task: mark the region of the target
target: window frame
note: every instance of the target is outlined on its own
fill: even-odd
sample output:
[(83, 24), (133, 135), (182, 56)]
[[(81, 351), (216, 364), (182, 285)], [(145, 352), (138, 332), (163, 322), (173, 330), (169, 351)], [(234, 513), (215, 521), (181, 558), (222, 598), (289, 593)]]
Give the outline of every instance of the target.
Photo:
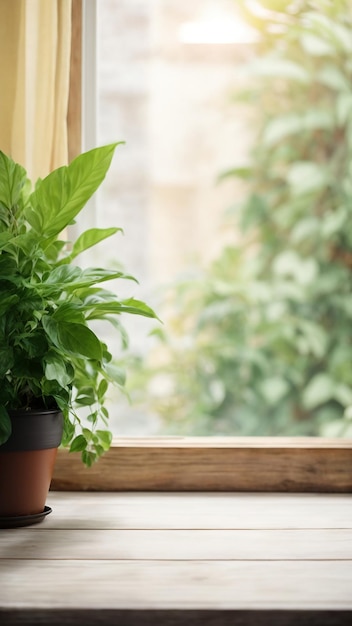
[(68, 159), (70, 163), (81, 151), (82, 143), (82, 44), (82, 11), (83, 9), (82, 0), (72, 0), (71, 17), (71, 48), (68, 104), (67, 117), (68, 153)]
[[(352, 440), (311, 437), (225, 437), (142, 437), (134, 438), (122, 437), (114, 440), (110, 449), (92, 468), (86, 468), (82, 463), (79, 455), (70, 453), (64, 449), (59, 450), (51, 489), (56, 490), (129, 491), (224, 491), (325, 492), (352, 493)], [(85, 49), (82, 35), (85, 0), (72, 0), (72, 18), (70, 88), (68, 111), (69, 160), (80, 154), (82, 147), (82, 119), (84, 123), (84, 105), (82, 98), (83, 72)]]

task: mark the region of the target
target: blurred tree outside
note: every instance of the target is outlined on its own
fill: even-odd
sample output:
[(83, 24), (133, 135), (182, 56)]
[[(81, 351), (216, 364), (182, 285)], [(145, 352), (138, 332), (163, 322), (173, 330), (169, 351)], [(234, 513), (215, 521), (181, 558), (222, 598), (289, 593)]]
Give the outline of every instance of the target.
[(349, 0), (239, 0), (240, 13), (257, 32), (256, 57), (244, 70), (250, 78), (251, 89), (233, 96), (254, 109), (253, 121), (257, 126), (251, 154), (247, 163), (235, 163), (233, 168), (221, 174), (220, 179), (234, 177), (243, 180), (245, 190), (242, 199), (224, 215), (233, 238), (209, 265), (172, 286), (166, 295), (164, 328), (155, 330), (157, 342), (149, 363), (142, 362), (132, 378), (131, 395), (135, 396), (143, 378), (150, 410), (162, 417), (165, 432), (199, 435), (303, 435), (352, 436), (352, 369), (351, 362), (352, 290), (352, 14)]

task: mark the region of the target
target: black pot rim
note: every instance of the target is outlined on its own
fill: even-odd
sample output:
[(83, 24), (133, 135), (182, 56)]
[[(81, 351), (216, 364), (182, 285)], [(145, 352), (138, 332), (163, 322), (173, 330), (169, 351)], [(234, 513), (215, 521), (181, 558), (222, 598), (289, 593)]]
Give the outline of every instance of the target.
[(18, 409), (7, 409), (7, 411), (10, 416), (19, 417), (19, 418), (23, 417), (27, 417), (31, 415), (38, 414), (44, 415), (47, 414), (55, 414), (62, 411), (58, 408), (50, 409), (43, 408), (43, 409), (36, 408), (38, 409), (25, 408), (27, 409), (20, 408)]
[(0, 445), (0, 452), (12, 452), (42, 450), (46, 449), (57, 448), (61, 442), (63, 431), (63, 425), (64, 421), (62, 413), (59, 409), (50, 410), (46, 409), (42, 409), (29, 410), (9, 410), (8, 412), (11, 420), (12, 430), (10, 437), (4, 444)]

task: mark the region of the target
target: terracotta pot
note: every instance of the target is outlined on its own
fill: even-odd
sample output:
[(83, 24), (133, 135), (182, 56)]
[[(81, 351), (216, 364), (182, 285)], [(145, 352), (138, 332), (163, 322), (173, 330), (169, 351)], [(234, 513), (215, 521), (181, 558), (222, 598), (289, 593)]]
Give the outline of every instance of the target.
[(11, 517), (32, 516), (43, 512), (53, 472), (57, 449), (61, 441), (63, 430), (63, 417), (61, 412), (57, 410), (29, 411), (19, 410), (9, 412), (12, 424), (12, 433), (8, 441), (0, 447), (0, 517)]

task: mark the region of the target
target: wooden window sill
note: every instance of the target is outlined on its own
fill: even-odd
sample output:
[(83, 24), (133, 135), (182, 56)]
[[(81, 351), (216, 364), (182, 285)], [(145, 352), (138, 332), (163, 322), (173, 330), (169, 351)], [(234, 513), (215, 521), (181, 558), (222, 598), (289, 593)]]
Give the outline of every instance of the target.
[(185, 626), (286, 626), (295, 625), (337, 626), (352, 624), (352, 498), (345, 494), (153, 493), (80, 493), (50, 492), (48, 502), (54, 512), (36, 526), (0, 531), (0, 623), (8, 625), (105, 625), (142, 626), (146, 625)]
[(260, 437), (228, 437), (224, 438), (208, 437), (189, 438), (185, 437), (156, 437), (152, 438), (121, 438), (116, 440), (108, 453), (89, 469), (83, 467), (78, 454), (70, 454), (65, 450), (59, 450), (52, 487), (57, 490), (129, 491), (133, 490), (170, 491), (197, 491), (338, 492), (352, 492), (352, 440), (345, 439)]

